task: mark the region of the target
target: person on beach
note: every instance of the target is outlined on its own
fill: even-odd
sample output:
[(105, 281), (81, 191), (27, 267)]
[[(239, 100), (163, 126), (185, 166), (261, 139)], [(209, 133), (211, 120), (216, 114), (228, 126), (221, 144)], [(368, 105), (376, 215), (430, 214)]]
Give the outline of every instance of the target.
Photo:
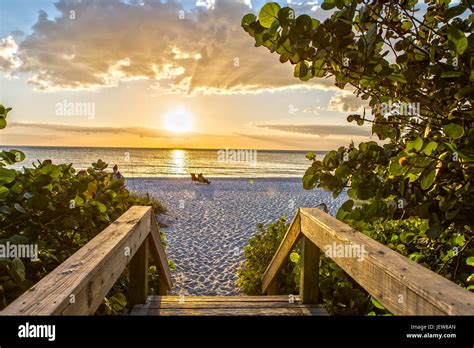
[(114, 179), (118, 179), (123, 178), (123, 177), (119, 170), (118, 169), (118, 165), (114, 165), (113, 170), (113, 177)]

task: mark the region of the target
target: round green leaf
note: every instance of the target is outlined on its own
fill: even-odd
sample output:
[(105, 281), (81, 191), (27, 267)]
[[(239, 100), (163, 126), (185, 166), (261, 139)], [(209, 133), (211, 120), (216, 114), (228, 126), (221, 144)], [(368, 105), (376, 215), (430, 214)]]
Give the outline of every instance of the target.
[(282, 26), (286, 26), (289, 25), (291, 20), (295, 19), (295, 13), (293, 9), (289, 7), (284, 7), (280, 9), (278, 13), (278, 19), (280, 23)]
[(328, 10), (333, 9), (336, 5), (336, 1), (334, 0), (326, 0), (322, 3), (321, 8), (324, 10)]
[(464, 135), (464, 131), (463, 127), (457, 124), (452, 123), (447, 125), (443, 127), (445, 134), (454, 139), (457, 139), (463, 136)]
[(290, 254), (290, 258), (291, 262), (296, 263), (298, 263), (300, 258), (299, 254), (295, 252), (293, 252)]
[(242, 19), (241, 24), (242, 27), (248, 27), (248, 26), (256, 21), (256, 16), (252, 13), (248, 13), (250, 14), (246, 14)]
[(278, 13), (280, 9), (280, 5), (279, 4), (274, 2), (270, 2), (270, 3), (265, 4), (262, 8), (259, 14), (259, 19), (260, 25), (264, 27), (265, 28), (270, 28), (270, 27), (274, 21), (278, 19)]

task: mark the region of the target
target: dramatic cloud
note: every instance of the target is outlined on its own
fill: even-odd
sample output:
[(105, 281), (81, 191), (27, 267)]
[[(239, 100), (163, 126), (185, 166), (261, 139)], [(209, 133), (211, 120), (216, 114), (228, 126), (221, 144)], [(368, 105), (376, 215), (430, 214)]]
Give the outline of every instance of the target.
[(283, 125), (261, 124), (254, 124), (255, 127), (291, 133), (295, 133), (311, 135), (322, 137), (326, 137), (330, 135), (337, 136), (337, 135), (360, 136), (370, 136), (370, 129), (366, 127), (353, 126), (347, 125), (348, 126), (336, 125), (293, 125), (287, 124)]
[[(40, 90), (87, 89), (116, 86), (122, 81), (142, 79), (149, 80), (152, 93), (167, 94), (199, 92), (207, 94), (252, 93), (292, 86), (303, 86), (307, 88), (329, 88), (333, 85), (330, 79), (315, 79), (307, 83), (301, 83), (293, 77), (292, 65), (279, 63), (278, 56), (261, 47), (255, 48), (253, 39), (240, 28), (242, 15), (252, 11), (248, 1), (227, 0), (202, 2), (210, 6), (195, 6), (195, 0), (182, 4), (172, 1), (165, 2), (153, 0), (127, 2), (113, 1), (88, 1), (60, 0), (55, 5), (61, 15), (51, 19), (41, 10), (31, 33), (16, 45), (11, 37), (1, 42), (11, 50), (4, 56), (0, 54), (0, 64), (4, 70), (23, 72), (29, 76), (28, 82)], [(12, 54), (17, 52), (22, 66), (13, 65)], [(301, 8), (311, 10), (316, 2)]]

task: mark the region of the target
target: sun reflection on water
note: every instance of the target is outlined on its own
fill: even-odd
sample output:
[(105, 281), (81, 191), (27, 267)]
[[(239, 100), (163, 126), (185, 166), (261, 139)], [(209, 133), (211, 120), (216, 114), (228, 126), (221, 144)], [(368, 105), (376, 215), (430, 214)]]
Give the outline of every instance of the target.
[(185, 169), (187, 165), (187, 156), (186, 151), (176, 149), (171, 151), (172, 169), (173, 173), (175, 174), (182, 175), (186, 174)]

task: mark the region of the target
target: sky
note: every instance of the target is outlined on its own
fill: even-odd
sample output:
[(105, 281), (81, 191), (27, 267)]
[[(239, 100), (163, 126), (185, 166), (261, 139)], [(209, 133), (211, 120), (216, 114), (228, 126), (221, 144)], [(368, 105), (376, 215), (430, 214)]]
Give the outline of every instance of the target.
[[(185, 1), (139, 0), (0, 0), (0, 104), (13, 109), (8, 116), (8, 127), (0, 132), (0, 145), (116, 147), (272, 149), (287, 150), (330, 150), (348, 144), (352, 139), (356, 143), (370, 139), (370, 129), (346, 122), (347, 114), (362, 110), (364, 104), (349, 91), (337, 89), (331, 79), (314, 79), (304, 83), (293, 77), (293, 67), (288, 63), (281, 65), (278, 54), (272, 54), (264, 47), (254, 47), (254, 40), (240, 28), (241, 17), (250, 12), (257, 13), (266, 1), (246, 0), (201, 0)], [(305, 13), (321, 20), (331, 14), (319, 8), (318, 1), (279, 1), (281, 5), (294, 7), (297, 15)]]

